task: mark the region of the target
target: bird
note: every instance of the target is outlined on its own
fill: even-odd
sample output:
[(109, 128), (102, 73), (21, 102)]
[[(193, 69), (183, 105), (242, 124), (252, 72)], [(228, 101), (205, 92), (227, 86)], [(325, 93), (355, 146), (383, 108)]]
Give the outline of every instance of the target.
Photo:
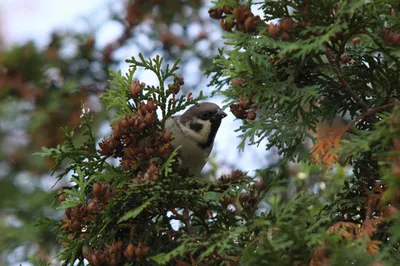
[(181, 115), (172, 116), (167, 119), (165, 123), (165, 129), (173, 134), (171, 144), (174, 149), (180, 148), (178, 149), (179, 169), (185, 169), (190, 176), (198, 176), (206, 163), (214, 145), (214, 140), (222, 121), (227, 115), (217, 104), (210, 102), (203, 102), (192, 106)]

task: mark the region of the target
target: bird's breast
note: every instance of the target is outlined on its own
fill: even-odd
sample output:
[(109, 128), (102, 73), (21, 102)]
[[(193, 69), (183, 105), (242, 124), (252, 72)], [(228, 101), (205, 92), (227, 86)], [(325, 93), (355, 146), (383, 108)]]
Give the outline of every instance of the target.
[(171, 143), (174, 149), (181, 146), (178, 151), (180, 158), (182, 162), (182, 168), (187, 168), (190, 174), (197, 175), (199, 174), (206, 163), (209, 155), (212, 149), (213, 144), (206, 148), (202, 148), (199, 144), (198, 140), (192, 136), (185, 130), (186, 128), (179, 125), (177, 120), (168, 119), (165, 126), (167, 130), (171, 132), (173, 138)]

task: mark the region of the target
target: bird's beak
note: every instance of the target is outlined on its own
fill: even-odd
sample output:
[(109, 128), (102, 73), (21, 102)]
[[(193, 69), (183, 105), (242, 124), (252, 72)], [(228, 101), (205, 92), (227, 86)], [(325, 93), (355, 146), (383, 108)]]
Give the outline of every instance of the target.
[(220, 118), (221, 119), (225, 118), (227, 115), (224, 111), (220, 110), (219, 109), (215, 115), (216, 116)]

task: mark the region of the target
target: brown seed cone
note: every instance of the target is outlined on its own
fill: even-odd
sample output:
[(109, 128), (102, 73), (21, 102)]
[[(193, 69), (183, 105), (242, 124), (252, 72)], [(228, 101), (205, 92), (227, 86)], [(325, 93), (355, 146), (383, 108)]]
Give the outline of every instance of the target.
[(141, 251), (140, 247), (136, 247), (135, 252), (135, 256), (140, 259), (142, 258), (142, 249)]
[(94, 213), (96, 208), (94, 207), (96, 207), (96, 203), (95, 201), (91, 201), (91, 203), (90, 201), (87, 207), (88, 213)]
[(231, 29), (235, 26), (235, 22), (234, 20), (228, 21), (226, 19), (222, 19), (220, 23), (222, 29), (229, 32), (233, 30)]
[(58, 200), (60, 203), (64, 201), (65, 201), (65, 197), (63, 193), (59, 195)]
[(133, 96), (133, 97), (137, 97), (141, 92), (142, 91), (142, 87), (140, 81), (138, 80), (134, 80), (130, 87), (130, 91)]
[(172, 90), (173, 94), (178, 94), (180, 91), (180, 85), (176, 84), (174, 87), (173, 92)]
[(223, 198), (219, 201), (221, 205), (226, 207), (233, 202), (233, 199), (228, 197), (225, 197)]
[(252, 121), (256, 119), (256, 113), (252, 111), (252, 112), (247, 113), (247, 119)]
[(61, 225), (62, 229), (66, 230), (70, 228), (71, 224), (71, 221), (69, 219), (65, 218), (61, 220), (62, 226)]
[(250, 108), (250, 103), (249, 103), (246, 101), (245, 101), (244, 97), (241, 97), (240, 101), (239, 99), (239, 104), (242, 109), (247, 110)]
[(286, 41), (290, 39), (290, 37), (288, 33), (286, 32), (282, 32), (280, 38), (281, 36), (281, 40)]
[(230, 107), (231, 112), (235, 115), (235, 117), (239, 119), (243, 119), (246, 115), (246, 110), (243, 109), (240, 105), (241, 104), (231, 104)]
[(271, 38), (275, 38), (280, 33), (281, 29), (280, 30), (280, 25), (272, 24), (274, 23), (269, 23), (268, 25), (267, 23), (268, 32)]
[(214, 19), (220, 19), (222, 16), (223, 12), (222, 8), (216, 8), (212, 9), (211, 7), (208, 12), (210, 17)]
[(233, 15), (237, 23), (243, 23), (247, 17), (251, 16), (252, 15), (254, 16), (249, 8), (246, 7), (242, 5), (233, 10)]
[(99, 183), (95, 183), (93, 186), (93, 194), (95, 198), (100, 198), (102, 194), (102, 185)]
[(148, 254), (150, 250), (150, 247), (146, 245), (142, 247), (141, 248), (143, 257), (146, 257)]
[(346, 56), (342, 56), (341, 61), (342, 63), (347, 64), (350, 62), (350, 58), (349, 57), (345, 55)]
[(266, 186), (263, 180), (261, 180), (255, 184), (255, 188), (260, 191), (260, 190), (264, 190), (266, 187)]
[(129, 260), (132, 260), (134, 258), (136, 254), (135, 253), (135, 247), (131, 242), (126, 248), (124, 252), (124, 256)]
[(383, 217), (388, 218), (398, 214), (399, 212), (399, 210), (393, 206), (387, 206), (384, 208)]
[(150, 100), (148, 100), (147, 103), (147, 107), (150, 112), (152, 112), (156, 111), (157, 107), (156, 103), (154, 101)]
[(358, 37), (356, 37), (352, 39), (352, 42), (354, 46), (358, 46), (360, 43), (360, 38)]
[(244, 84), (244, 80), (241, 78), (234, 78), (231, 80), (231, 84), (234, 86), (243, 86)]
[(260, 16), (250, 16), (246, 18), (244, 24), (244, 28), (247, 33), (251, 33), (255, 32), (260, 21), (261, 21)]
[(235, 181), (238, 180), (244, 179), (248, 177), (246, 176), (247, 172), (244, 172), (239, 170), (235, 170), (231, 172), (231, 179)]
[(396, 33), (398, 34), (394, 34), (394, 36), (392, 38), (393, 46), (400, 46), (400, 33)]
[(162, 134), (162, 138), (164, 142), (168, 142), (171, 141), (172, 137), (172, 133), (168, 131), (164, 131)]
[(80, 231), (81, 229), (81, 223), (78, 221), (73, 221), (70, 226), (70, 228), (76, 231)]
[(94, 265), (95, 266), (99, 266), (101, 265), (98, 260), (96, 255), (95, 254), (94, 252), (91, 256), (91, 258), (90, 263)]
[(149, 125), (153, 124), (154, 120), (154, 116), (153, 113), (147, 113), (145, 117), (145, 122)]
[(184, 85), (184, 78), (182, 77), (178, 77), (177, 81), (179, 85), (182, 85), (180, 86)]
[(292, 32), (295, 27), (295, 24), (292, 18), (291, 17), (288, 17), (280, 19), (279, 23), (282, 30), (283, 31), (287, 33), (288, 33)]

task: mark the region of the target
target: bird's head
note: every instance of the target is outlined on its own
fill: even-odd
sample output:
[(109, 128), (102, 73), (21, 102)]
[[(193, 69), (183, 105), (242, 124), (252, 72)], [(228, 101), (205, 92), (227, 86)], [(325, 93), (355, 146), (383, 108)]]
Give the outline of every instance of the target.
[(217, 132), (221, 124), (221, 120), (227, 116), (218, 105), (210, 102), (204, 102), (198, 104), (191, 107), (180, 117), (180, 121), (182, 125), (183, 125), (192, 131), (192, 137), (196, 139), (199, 143), (202, 148), (207, 148), (212, 145)]

